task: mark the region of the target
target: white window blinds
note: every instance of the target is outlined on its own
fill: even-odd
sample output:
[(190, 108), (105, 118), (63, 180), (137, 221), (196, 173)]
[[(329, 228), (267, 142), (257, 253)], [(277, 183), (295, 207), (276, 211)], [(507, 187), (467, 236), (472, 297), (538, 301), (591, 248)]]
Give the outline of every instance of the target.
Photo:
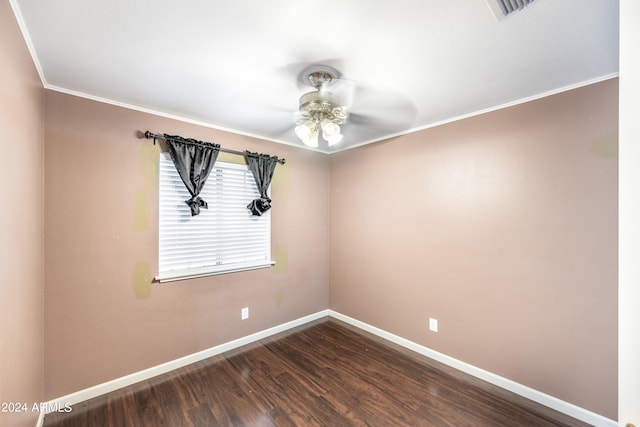
[(167, 281), (265, 267), (274, 265), (270, 258), (270, 242), (271, 226), (270, 211), (261, 216), (252, 216), (246, 206), (254, 199), (260, 196), (252, 174), (245, 165), (216, 162), (199, 196), (208, 203), (208, 209), (202, 209), (200, 215), (191, 217), (190, 208), (183, 202), (190, 197), (169, 156), (161, 155), (159, 162), (159, 271), (158, 280)]

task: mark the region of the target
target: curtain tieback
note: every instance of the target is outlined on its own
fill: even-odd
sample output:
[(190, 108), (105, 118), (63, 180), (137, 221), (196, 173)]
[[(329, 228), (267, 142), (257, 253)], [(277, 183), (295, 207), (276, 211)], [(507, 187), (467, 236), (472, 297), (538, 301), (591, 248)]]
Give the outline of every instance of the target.
[(260, 216), (271, 208), (271, 199), (267, 197), (261, 197), (254, 200), (249, 204), (248, 203), (247, 208), (251, 211), (252, 215)]
[(185, 201), (186, 204), (190, 207), (192, 216), (199, 215), (200, 211), (200, 208), (203, 208), (208, 209), (208, 205), (206, 201), (202, 199), (197, 195), (196, 195)]

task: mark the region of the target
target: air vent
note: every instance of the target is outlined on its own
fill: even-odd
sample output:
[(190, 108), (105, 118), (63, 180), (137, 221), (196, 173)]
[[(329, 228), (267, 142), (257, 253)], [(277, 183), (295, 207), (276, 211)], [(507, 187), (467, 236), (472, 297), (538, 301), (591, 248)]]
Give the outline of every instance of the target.
[(507, 16), (512, 13), (520, 10), (534, 1), (535, 0), (486, 0), (493, 11), (497, 19), (501, 19)]

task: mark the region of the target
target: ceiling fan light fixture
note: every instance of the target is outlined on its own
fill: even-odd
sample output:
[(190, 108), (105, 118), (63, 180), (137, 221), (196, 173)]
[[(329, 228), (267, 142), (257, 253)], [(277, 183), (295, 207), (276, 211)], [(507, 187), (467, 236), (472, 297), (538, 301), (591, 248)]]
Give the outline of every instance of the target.
[(340, 129), (339, 125), (333, 122), (327, 118), (323, 118), (321, 125), (323, 133), (323, 138), (327, 140), (327, 136), (331, 136), (335, 134), (339, 134), (340, 133)]
[(332, 146), (338, 143), (342, 140), (343, 136), (340, 132), (340, 126), (327, 118), (323, 119), (321, 124), (322, 130), (322, 136), (324, 140), (326, 140), (329, 146)]
[(313, 148), (318, 147), (318, 140), (319, 130), (317, 124), (313, 120), (309, 120), (295, 127), (295, 133), (305, 145)]
[(345, 107), (340, 105), (340, 98), (336, 96), (327, 89), (339, 75), (335, 69), (323, 66), (312, 66), (303, 72), (303, 81), (306, 85), (314, 87), (315, 90), (301, 95), (299, 102), (299, 110), (296, 114), (297, 122), (295, 133), (306, 146), (317, 147), (320, 131), (322, 131), (322, 137), (330, 147), (340, 142), (343, 138), (340, 125), (345, 123), (349, 115)]
[[(316, 118), (318, 117), (307, 120), (295, 127), (295, 133), (300, 140), (307, 146), (315, 148), (318, 147), (318, 139), (321, 130), (322, 132), (322, 137), (328, 144), (330, 146), (337, 144), (343, 139), (340, 126), (329, 117)], [(324, 116), (322, 113), (320, 116)]]

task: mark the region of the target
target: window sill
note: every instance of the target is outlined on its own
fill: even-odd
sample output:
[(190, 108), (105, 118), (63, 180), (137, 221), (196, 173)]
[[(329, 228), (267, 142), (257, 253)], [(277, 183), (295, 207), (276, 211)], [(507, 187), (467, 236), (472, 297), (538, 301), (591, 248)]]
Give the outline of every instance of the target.
[(272, 267), (276, 263), (273, 261), (266, 261), (262, 262), (242, 263), (221, 266), (214, 266), (199, 268), (180, 270), (161, 273), (154, 277), (154, 281), (162, 283), (183, 280), (230, 273), (259, 269)]

